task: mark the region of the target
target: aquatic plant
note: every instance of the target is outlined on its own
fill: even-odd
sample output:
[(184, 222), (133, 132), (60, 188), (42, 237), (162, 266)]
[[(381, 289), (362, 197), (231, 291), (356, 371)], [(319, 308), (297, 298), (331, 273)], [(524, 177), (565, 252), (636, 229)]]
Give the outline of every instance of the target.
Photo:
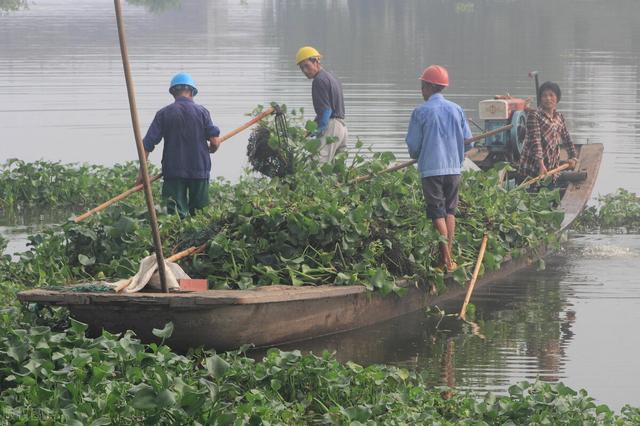
[[(0, 312), (0, 394), (0, 421), (6, 424), (30, 424), (40, 421), (52, 424), (291, 424), (457, 424), (461, 422), (487, 424), (636, 424), (640, 419), (640, 410), (625, 406), (619, 416), (604, 405), (599, 405), (584, 391), (575, 391), (561, 384), (521, 382), (510, 387), (506, 396), (490, 394), (483, 396), (450, 391), (447, 400), (441, 396), (442, 388), (427, 387), (419, 374), (402, 369), (377, 365), (361, 366), (354, 363), (341, 364), (328, 352), (318, 355), (270, 350), (260, 362), (244, 356), (243, 352), (221, 354), (197, 349), (186, 356), (177, 354), (162, 344), (143, 345), (130, 331), (119, 337), (106, 332), (94, 339), (85, 337), (86, 325), (71, 320), (69, 329), (58, 332), (44, 325), (32, 325), (38, 321), (29, 311), (22, 313), (11, 307)], [(170, 323), (165, 328), (153, 330), (159, 341), (168, 338), (174, 329)]]
[[(346, 184), (353, 173), (381, 170), (393, 160), (392, 154), (376, 154), (373, 161), (352, 165), (343, 157), (319, 170), (297, 174), (288, 179), (244, 179), (234, 185), (224, 182), (212, 182), (213, 204), (195, 217), (182, 221), (167, 215), (160, 216), (161, 232), (167, 254), (205, 242), (208, 246), (206, 252), (182, 263), (190, 274), (208, 278), (216, 288), (245, 288), (274, 284), (306, 285), (329, 284), (362, 284), (384, 292), (399, 291), (397, 280), (402, 278), (433, 282), (442, 288), (442, 274), (437, 271), (439, 238), (425, 215), (418, 174), (414, 169), (380, 176), (357, 185)], [(48, 229), (30, 239), (30, 250), (20, 254), (18, 262), (5, 258), (0, 264), (3, 275), (26, 285), (58, 285), (73, 281), (107, 277), (125, 277), (133, 274), (140, 259), (150, 252), (152, 244), (144, 207), (140, 202), (122, 204), (80, 224), (69, 223)], [(471, 266), (484, 231), (492, 235), (484, 266), (496, 270), (507, 255), (515, 256), (534, 245), (550, 242), (562, 215), (549, 207), (559, 198), (557, 192), (543, 191), (534, 195), (504, 190), (498, 184), (498, 171), (466, 173), (461, 190), (460, 218), (454, 255), (462, 265)], [(462, 268), (453, 276), (463, 283), (467, 278), (467, 272)]]
[(18, 11), (22, 9), (28, 9), (29, 5), (27, 0), (0, 0), (0, 12), (13, 12)]
[[(12, 212), (29, 208), (40, 209), (65, 209), (71, 207), (81, 208), (88, 206), (92, 207), (132, 187), (138, 173), (138, 163), (132, 162), (107, 167), (98, 165), (76, 164), (62, 164), (58, 162), (49, 162), (41, 160), (33, 162), (27, 162), (16, 159), (11, 159), (0, 165), (0, 208)], [(158, 173), (158, 169), (152, 165), (149, 172), (153, 174)]]
[(4, 237), (1, 234), (0, 237), (0, 256), (2, 256), (8, 244), (8, 240)]
[(636, 232), (640, 231), (640, 197), (620, 187), (616, 192), (598, 197), (596, 205), (588, 207), (578, 219), (574, 227), (575, 229), (583, 231), (603, 231), (612, 230), (628, 232)]
[[(318, 141), (306, 139), (306, 130), (300, 119), (289, 122), (290, 141), (307, 154), (296, 154), (297, 165), (293, 174), (273, 179), (246, 177), (235, 184), (217, 180), (211, 183), (211, 205), (195, 217), (183, 221), (162, 214), (160, 220), (161, 234), (167, 253), (202, 244), (208, 245), (205, 252), (181, 263), (190, 275), (208, 278), (214, 288), (246, 288), (275, 284), (304, 285), (334, 284), (339, 285), (361, 284), (372, 290), (402, 292), (397, 280), (405, 279), (429, 282), (439, 289), (444, 287), (443, 274), (437, 269), (439, 236), (425, 214), (419, 174), (414, 168), (376, 176), (364, 182), (352, 183), (356, 176), (376, 174), (396, 160), (392, 153), (371, 153), (369, 159), (358, 152), (349, 159), (342, 153), (333, 163), (320, 166), (311, 160)], [(152, 244), (143, 203), (141, 198), (120, 205), (77, 225), (70, 222), (30, 238), (30, 250), (19, 255), (19, 262), (0, 261), (0, 273), (26, 285), (56, 285), (95, 278), (122, 278), (133, 274), (140, 259), (150, 252)], [(461, 190), (460, 213), (454, 255), (461, 266), (453, 276), (459, 283), (465, 282), (483, 234), (488, 232), (490, 239), (484, 267), (496, 270), (507, 256), (516, 257), (534, 246), (551, 242), (563, 215), (551, 208), (560, 199), (557, 191), (542, 190), (534, 194), (504, 189), (500, 184), (497, 170), (465, 173)], [(273, 120), (261, 124), (273, 134)], [(360, 141), (356, 149), (364, 149)]]

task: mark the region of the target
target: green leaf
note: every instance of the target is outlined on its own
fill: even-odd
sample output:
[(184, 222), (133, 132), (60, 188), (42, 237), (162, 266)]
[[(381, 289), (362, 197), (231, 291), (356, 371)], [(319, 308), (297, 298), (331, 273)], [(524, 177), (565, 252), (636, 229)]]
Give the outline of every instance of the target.
[(139, 384), (137, 388), (131, 401), (131, 404), (134, 408), (142, 410), (149, 410), (158, 408), (156, 400), (156, 393), (153, 388), (145, 384)]
[(103, 416), (94, 420), (90, 423), (90, 426), (102, 426), (111, 425), (112, 423), (109, 417), (105, 416)]
[(78, 256), (78, 260), (82, 266), (90, 266), (94, 264), (96, 259), (94, 258), (96, 257), (89, 257), (83, 254), (79, 254)]
[(153, 335), (160, 338), (164, 340), (170, 338), (174, 330), (174, 326), (173, 322), (169, 321), (162, 329), (158, 329), (154, 328), (152, 331)]
[(219, 378), (223, 377), (225, 373), (230, 367), (229, 363), (228, 363), (223, 359), (217, 355), (212, 356), (207, 358), (205, 363), (208, 373), (215, 378)]

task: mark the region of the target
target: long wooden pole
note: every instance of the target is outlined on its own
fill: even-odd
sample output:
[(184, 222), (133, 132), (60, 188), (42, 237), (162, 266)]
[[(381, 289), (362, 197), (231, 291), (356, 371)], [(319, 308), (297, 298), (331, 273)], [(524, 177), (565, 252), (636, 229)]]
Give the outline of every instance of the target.
[[(144, 185), (142, 183), (131, 188), (111, 199), (103, 203), (79, 216), (75, 217), (73, 220), (76, 224), (84, 220), (98, 212), (103, 210), (113, 204), (127, 197), (132, 194), (137, 192), (143, 189)], [(150, 179), (150, 183), (154, 182), (161, 178), (162, 174), (161, 173), (154, 176)]]
[(527, 187), (534, 183), (539, 181), (547, 177), (558, 173), (570, 167), (569, 162), (564, 164), (547, 172), (546, 173), (522, 182), (516, 189), (519, 189)]
[(135, 93), (128, 56), (128, 52), (122, 14), (121, 0), (114, 0), (120, 47), (127, 89), (133, 130), (140, 164), (140, 168), (143, 179), (143, 186), (151, 227), (161, 286), (163, 292), (168, 292), (166, 281), (164, 259), (153, 197), (151, 186), (151, 182), (149, 177), (145, 151), (143, 145), (139, 127), (139, 123), (135, 98)]
[[(139, 184), (112, 198), (96, 207), (73, 219), (76, 224), (99, 212), (121, 200), (143, 189), (143, 184)], [(243, 125), (220, 137), (220, 141), (221, 143), (241, 132), (257, 123), (266, 117), (272, 114), (276, 110), (272, 107), (270, 107)], [(150, 181), (154, 182), (162, 177), (162, 172), (152, 177)]]
[(230, 138), (250, 127), (257, 123), (266, 117), (274, 113), (275, 109), (273, 107), (269, 107), (261, 113), (246, 123), (236, 129), (229, 132), (220, 138), (221, 143)]
[(479, 273), (483, 258), (485, 253), (488, 240), (488, 234), (484, 234), (481, 244), (480, 250), (472, 276), (472, 278), (468, 287), (466, 295), (459, 316), (461, 319), (465, 320), (466, 313), (466, 309), (469, 302)]
[[(400, 163), (383, 170), (379, 172), (361, 176), (358, 177), (349, 182), (350, 184), (358, 183), (369, 180), (374, 177), (383, 174), (399, 170), (410, 166), (416, 163), (418, 161), (414, 159), (406, 162)], [(503, 132), (510, 130), (514, 126), (510, 124), (478, 135), (464, 141), (467, 145), (472, 143), (494, 135)]]

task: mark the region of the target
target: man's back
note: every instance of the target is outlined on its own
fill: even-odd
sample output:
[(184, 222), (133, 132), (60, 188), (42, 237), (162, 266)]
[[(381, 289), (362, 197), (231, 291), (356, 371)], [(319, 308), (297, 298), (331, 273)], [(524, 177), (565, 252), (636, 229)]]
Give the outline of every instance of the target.
[(461, 107), (454, 103), (445, 99), (441, 94), (434, 94), (425, 102), (417, 107), (413, 112), (407, 136), (407, 142), (411, 157), (419, 159), (418, 166), (422, 177), (456, 174), (460, 173), (462, 163), (464, 159), (464, 140), (472, 136)]
[(313, 79), (312, 88), (312, 99), (317, 118), (321, 115), (324, 110), (329, 108), (333, 111), (330, 118), (336, 118), (345, 119), (345, 111), (342, 87), (336, 77), (326, 70), (322, 69)]
[(174, 102), (158, 111), (144, 139), (145, 150), (151, 152), (156, 144), (164, 138), (162, 165), (165, 178), (208, 179), (211, 168), (211, 163), (207, 141), (210, 136), (219, 136), (219, 129), (213, 124), (208, 110), (187, 97), (178, 97)]

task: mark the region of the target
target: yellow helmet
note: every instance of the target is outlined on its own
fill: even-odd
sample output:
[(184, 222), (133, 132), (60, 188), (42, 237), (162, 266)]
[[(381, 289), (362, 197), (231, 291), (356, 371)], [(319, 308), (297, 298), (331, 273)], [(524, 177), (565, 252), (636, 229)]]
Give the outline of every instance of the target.
[(298, 65), (305, 60), (314, 57), (315, 57), (319, 59), (323, 56), (313, 47), (309, 46), (305, 46), (301, 48), (297, 51), (296, 58), (296, 65)]

